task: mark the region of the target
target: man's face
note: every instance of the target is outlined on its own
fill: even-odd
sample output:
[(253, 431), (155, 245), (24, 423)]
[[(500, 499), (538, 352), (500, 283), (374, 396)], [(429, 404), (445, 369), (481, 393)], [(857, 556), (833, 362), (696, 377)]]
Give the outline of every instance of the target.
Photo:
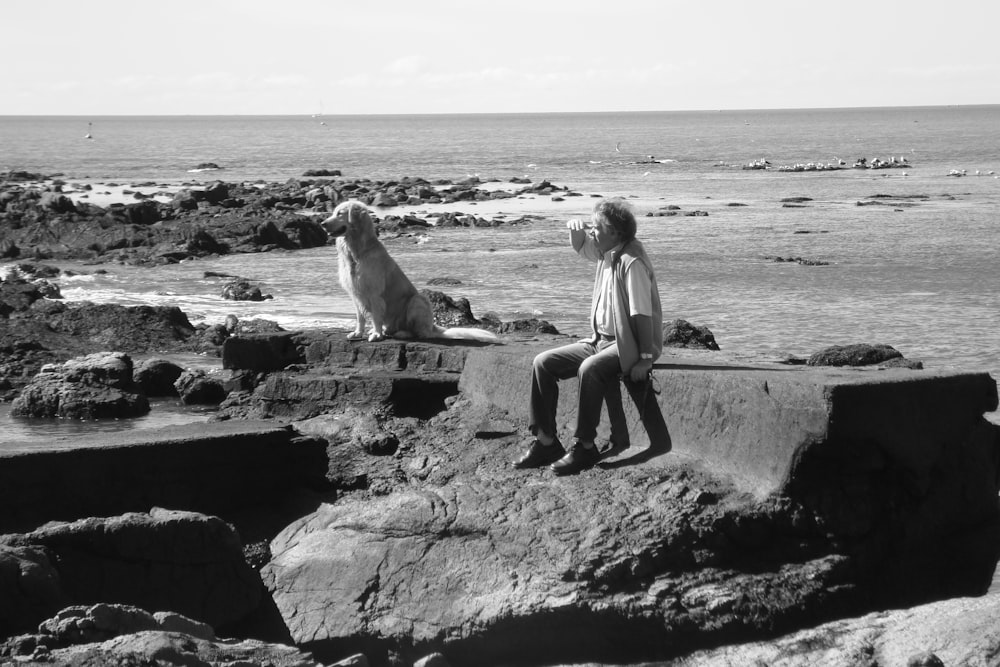
[(592, 235), (601, 253), (606, 252), (619, 244), (620, 240), (620, 233), (610, 225), (607, 221), (602, 218), (595, 218), (590, 226)]

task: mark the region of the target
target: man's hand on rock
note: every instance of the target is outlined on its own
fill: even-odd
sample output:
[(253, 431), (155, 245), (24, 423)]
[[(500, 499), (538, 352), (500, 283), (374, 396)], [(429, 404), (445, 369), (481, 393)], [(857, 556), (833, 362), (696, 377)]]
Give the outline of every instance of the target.
[(629, 374), (631, 380), (637, 383), (645, 381), (648, 377), (653, 367), (653, 361), (649, 359), (640, 359), (631, 367)]

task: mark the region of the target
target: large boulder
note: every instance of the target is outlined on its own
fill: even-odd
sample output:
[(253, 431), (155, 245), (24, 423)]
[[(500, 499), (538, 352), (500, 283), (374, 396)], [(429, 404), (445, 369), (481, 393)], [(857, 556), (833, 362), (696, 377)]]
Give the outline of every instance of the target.
[(237, 279), (227, 283), (223, 288), (221, 294), (222, 298), (227, 300), (242, 301), (262, 301), (271, 297), (271, 295), (263, 295), (259, 285), (245, 279)]
[(880, 344), (852, 344), (831, 346), (811, 355), (806, 363), (811, 366), (864, 366), (880, 364), (896, 359), (901, 359), (904, 355), (890, 345)]
[[(148, 513), (127, 513), (118, 517), (82, 519), (71, 523), (52, 522), (30, 533), (10, 535), (0, 538), (4, 566), (9, 563), (19, 567), (17, 595), (0, 597), (0, 620), (16, 618), (15, 633), (36, 625), (63, 607), (55, 605), (117, 602), (145, 608), (171, 610), (218, 628), (239, 621), (258, 609), (261, 598), (260, 578), (244, 559), (241, 542), (232, 526), (218, 518), (196, 513), (155, 508)], [(9, 577), (0, 580), (10, 586)]]
[[(199, 342), (195, 329), (181, 310), (175, 307), (126, 306), (85, 302), (65, 302), (41, 298), (38, 286), (20, 282), (2, 281), (0, 287), (0, 391), (7, 387), (17, 392), (33, 380), (45, 364), (58, 363), (99, 350), (114, 350), (132, 354), (179, 352), (198, 350)], [(12, 400), (13, 394), (3, 400)]]
[(204, 193), (205, 199), (212, 204), (219, 204), (229, 198), (229, 188), (227, 184), (221, 181), (216, 181), (206, 186)]
[(103, 352), (69, 360), (61, 365), (52, 364), (43, 366), (41, 371), (13, 402), (11, 415), (30, 417), (53, 417), (77, 419), (127, 418), (144, 415), (150, 410), (148, 400), (133, 380), (133, 364), (130, 356), (121, 352)]
[(184, 189), (175, 193), (170, 204), (173, 208), (181, 210), (196, 210), (198, 207), (198, 202), (205, 200), (205, 194), (201, 191), (188, 189)]
[(31, 630), (37, 626), (38, 622), (68, 604), (69, 600), (62, 587), (60, 577), (53, 561), (53, 554), (40, 545), (20, 544), (11, 538), (0, 538), (0, 638)]
[(174, 384), (185, 370), (175, 363), (166, 359), (158, 358), (151, 358), (142, 361), (136, 365), (134, 375), (135, 381), (145, 395), (150, 397), (167, 396), (176, 396), (178, 392)]
[[(438, 649), (455, 664), (594, 661), (603, 659), (627, 662), (675, 653), (685, 646), (787, 626), (792, 619), (816, 614), (822, 604), (848, 604), (856, 589), (844, 575), (850, 559), (800, 547), (809, 541), (789, 542), (779, 505), (751, 505), (730, 487), (680, 462), (665, 471), (640, 464), (594, 469), (569, 480), (554, 479), (544, 471), (514, 471), (508, 462), (521, 452), (516, 439), (495, 432), (516, 430), (515, 425), (497, 427), (490, 414), (459, 401), (420, 431), (406, 430), (405, 419), (390, 427), (400, 435), (398, 451), (391, 457), (367, 455), (375, 464), (362, 468), (356, 425), (330, 437), (342, 442), (331, 450), (331, 475), (347, 479), (363, 470), (368, 493), (325, 505), (289, 526), (271, 542), (272, 559), (261, 573), (295, 643), (328, 656), (363, 650), (378, 663), (379, 652), (400, 651), (412, 659)], [(798, 552), (783, 563), (769, 561), (776, 543)], [(451, 428), (479, 435), (464, 441)], [(335, 453), (354, 450), (351, 459)]]
[(211, 234), (203, 229), (200, 229), (193, 232), (186, 241), (184, 247), (185, 251), (197, 256), (217, 254), (226, 254), (229, 248), (224, 244), (220, 242)]
[(315, 220), (297, 215), (284, 219), (280, 224), (281, 230), (296, 247), (304, 249), (325, 246), (330, 238), (327, 233)]
[(72, 200), (67, 196), (59, 192), (45, 191), (39, 200), (39, 205), (52, 211), (58, 213), (70, 213), (75, 212), (76, 207)]
[(454, 327), (471, 327), (479, 324), (479, 320), (474, 317), (468, 299), (464, 298), (455, 299), (439, 291), (423, 289), (419, 292), (427, 297), (431, 304), (434, 321), (437, 325), (447, 328)]
[[(509, 463), (523, 452), (521, 417), (530, 377), (531, 348), (472, 348), (465, 357), (460, 383), (463, 395), (418, 428), (376, 409), (376, 425), (350, 422), (342, 416), (363, 376), (370, 382), (366, 405), (394, 406), (394, 388), (383, 401), (373, 400), (374, 382), (389, 361), (418, 351), (408, 343), (354, 344), (343, 362), (333, 343), (309, 345), (305, 358), (370, 368), (353, 376), (274, 374), (256, 389), (255, 400), (273, 411), (336, 395), (341, 410), (335, 419), (304, 416), (330, 441), (330, 478), (364, 487), (289, 526), (271, 542), (272, 560), (261, 572), (293, 638), (315, 651), (398, 650), (414, 657), (437, 649), (457, 663), (581, 662), (663, 660), (701, 648), (765, 637), (843, 616), (982, 591), (1000, 554), (991, 527), (998, 521), (996, 476), (1000, 431), (981, 416), (997, 406), (996, 383), (984, 374), (873, 372), (728, 364), (706, 369), (698, 353), (683, 359), (673, 350), (652, 385), (670, 434), (651, 443), (637, 437), (645, 418), (629, 409), (632, 448), (573, 478), (553, 478), (548, 471), (515, 471)], [(556, 425), (569, 436), (575, 405), (575, 383), (565, 383)], [(394, 448), (366, 447), (381, 432), (397, 436)]]
[(130, 223), (138, 225), (150, 225), (162, 220), (162, 215), (160, 211), (159, 204), (153, 200), (146, 200), (144, 201), (125, 205), (123, 211), (126, 218)]
[(684, 319), (676, 319), (665, 324), (663, 328), (663, 342), (665, 346), (670, 347), (703, 349), (715, 351), (721, 350), (713, 334), (707, 327), (694, 325)]
[(91, 349), (115, 349), (130, 353), (149, 350), (176, 349), (195, 333), (195, 329), (182, 310), (173, 306), (124, 306), (116, 304), (97, 304), (82, 302), (50, 313), (45, 319), (48, 327), (52, 332), (69, 336)]
[(6, 318), (15, 313), (26, 311), (33, 303), (43, 297), (38, 285), (26, 281), (18, 276), (7, 280), (0, 279), (0, 318)]
[(228, 393), (223, 383), (219, 378), (215, 377), (200, 369), (183, 371), (174, 382), (175, 389), (184, 404), (204, 404), (213, 405), (222, 402)]

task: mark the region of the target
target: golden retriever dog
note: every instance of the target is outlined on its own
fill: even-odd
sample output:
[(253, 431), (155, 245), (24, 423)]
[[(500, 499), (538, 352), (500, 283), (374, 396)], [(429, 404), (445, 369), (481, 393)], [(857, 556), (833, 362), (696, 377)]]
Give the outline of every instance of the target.
[(429, 299), (419, 293), (377, 237), (374, 223), (369, 209), (361, 202), (347, 201), (337, 206), (329, 217), (320, 224), (335, 239), (339, 260), (339, 283), (353, 300), (356, 312), (356, 328), (347, 337), (352, 340), (364, 339), (367, 319), (371, 319), (372, 329), (366, 338), (370, 341), (378, 341), (387, 337), (428, 339), (433, 338), (463, 339), (494, 343), (500, 342), (495, 335), (485, 330), (472, 328), (443, 328), (435, 324)]

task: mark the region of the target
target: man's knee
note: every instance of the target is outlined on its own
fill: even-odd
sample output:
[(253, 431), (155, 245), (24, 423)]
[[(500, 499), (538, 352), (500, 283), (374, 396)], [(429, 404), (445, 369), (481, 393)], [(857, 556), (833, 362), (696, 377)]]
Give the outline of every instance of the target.
[(540, 371), (547, 371), (547, 367), (550, 356), (548, 351), (537, 354), (534, 358), (532, 364), (532, 371), (537, 374)]
[(578, 377), (583, 378), (591, 378), (606, 381), (617, 376), (619, 370), (617, 358), (595, 355), (585, 360), (581, 365), (578, 371)]

